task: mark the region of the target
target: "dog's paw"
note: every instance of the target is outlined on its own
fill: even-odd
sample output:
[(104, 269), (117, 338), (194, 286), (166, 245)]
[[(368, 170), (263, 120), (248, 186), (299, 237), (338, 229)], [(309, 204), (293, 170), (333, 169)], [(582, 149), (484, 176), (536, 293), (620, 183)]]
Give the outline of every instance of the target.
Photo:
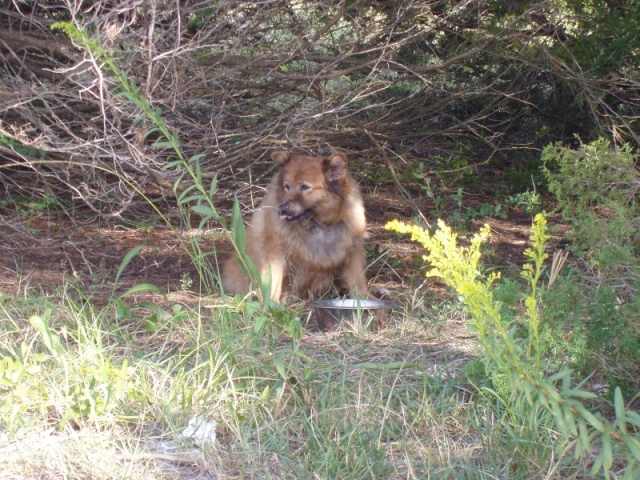
[(370, 292), (372, 296), (380, 300), (382, 300), (390, 296), (391, 295), (391, 291), (385, 288), (380, 287), (382, 288), (376, 288), (371, 290)]

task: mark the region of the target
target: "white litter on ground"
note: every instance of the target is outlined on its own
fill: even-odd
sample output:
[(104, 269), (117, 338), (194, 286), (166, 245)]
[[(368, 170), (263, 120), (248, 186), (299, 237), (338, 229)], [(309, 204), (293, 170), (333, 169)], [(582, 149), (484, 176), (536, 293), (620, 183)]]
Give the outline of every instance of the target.
[(203, 446), (204, 444), (209, 443), (212, 445), (216, 443), (216, 421), (214, 420), (207, 421), (202, 415), (197, 415), (189, 420), (187, 427), (183, 430), (181, 437), (189, 439), (199, 446)]

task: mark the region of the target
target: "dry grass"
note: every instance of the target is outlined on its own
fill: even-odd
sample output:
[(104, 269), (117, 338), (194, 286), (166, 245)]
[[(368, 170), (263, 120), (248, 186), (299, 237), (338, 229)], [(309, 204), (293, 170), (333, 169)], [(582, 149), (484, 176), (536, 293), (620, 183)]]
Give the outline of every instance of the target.
[[(0, 438), (0, 460), (6, 465), (5, 478), (278, 478), (311, 476), (315, 470), (344, 477), (350, 468), (369, 479), (376, 471), (388, 478), (421, 478), (429, 465), (447, 465), (450, 457), (467, 458), (478, 448), (479, 437), (454, 419), (469, 407), (464, 389), (450, 388), (473, 349), (470, 338), (465, 338), (461, 312), (453, 310), (447, 317), (433, 318), (434, 313), (398, 298), (400, 305), (388, 327), (378, 332), (340, 330), (326, 335), (310, 325), (299, 342), (283, 339), (270, 341), (255, 336), (251, 329), (251, 320), (222, 307), (183, 309), (183, 319), (173, 317), (149, 330), (148, 311), (139, 310), (117, 321), (113, 305), (91, 311), (65, 296), (54, 298), (32, 298), (33, 302), (6, 300), (2, 306), (3, 330), (1, 337), (3, 352), (27, 340), (29, 351), (24, 363), (38, 368), (18, 382), (32, 392), (32, 401), (20, 404), (19, 388), (3, 388), (0, 398), (4, 426)], [(200, 450), (179, 437), (188, 417), (199, 413), (218, 421), (218, 444)], [(129, 366), (128, 389), (110, 405), (103, 392), (115, 386), (115, 378), (95, 376), (95, 386), (89, 380), (98, 367), (108, 361), (117, 371), (126, 359)], [(57, 358), (26, 319), (51, 307), (50, 332), (61, 336), (64, 352)], [(78, 408), (78, 397), (91, 389), (105, 408), (83, 412), (61, 427), (61, 416), (71, 408)], [(21, 411), (8, 425), (10, 403)], [(345, 450), (353, 449), (354, 458), (344, 459)]]

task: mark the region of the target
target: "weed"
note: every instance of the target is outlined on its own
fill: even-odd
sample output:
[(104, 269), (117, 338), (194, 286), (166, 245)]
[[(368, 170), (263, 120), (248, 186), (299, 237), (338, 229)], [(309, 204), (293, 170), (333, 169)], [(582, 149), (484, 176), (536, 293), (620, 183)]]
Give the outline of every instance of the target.
[[(29, 344), (23, 342), (18, 349), (8, 349), (2, 360), (2, 385), (0, 403), (0, 420), (10, 431), (31, 423), (33, 415), (42, 415), (59, 428), (63, 428), (70, 422), (77, 425), (85, 421), (98, 422), (103, 417), (110, 415), (136, 386), (129, 381), (134, 372), (124, 360), (119, 366), (104, 355), (103, 338), (99, 331), (84, 322), (78, 323), (74, 330), (70, 324), (63, 329), (67, 341), (63, 342), (61, 335), (50, 327), (52, 309), (46, 309), (42, 316), (33, 315), (28, 321), (38, 334), (37, 340)], [(65, 343), (81, 344), (81, 349), (72, 351)]]
[(505, 199), (505, 203), (524, 210), (524, 212), (533, 215), (543, 212), (544, 209), (542, 203), (540, 194), (534, 189), (533, 191), (527, 190), (523, 192), (511, 195)]
[(180, 278), (180, 291), (185, 292), (189, 291), (193, 284), (193, 281), (189, 273), (190, 272), (183, 272), (183, 273)]
[(8, 136), (4, 133), (0, 131), (0, 145), (7, 147), (13, 150), (17, 153), (29, 157), (39, 158), (42, 160), (44, 160), (46, 156), (46, 151), (32, 147), (32, 146), (22, 144), (22, 143)]
[[(606, 478), (610, 478), (614, 462), (614, 454), (620, 453), (616, 461), (628, 461), (625, 478), (634, 478), (640, 474), (636, 461), (640, 463), (640, 441), (628, 433), (628, 425), (634, 429), (640, 427), (640, 414), (625, 408), (620, 387), (614, 390), (615, 419), (610, 421), (597, 412), (590, 412), (582, 401), (596, 397), (572, 381), (572, 370), (565, 367), (558, 370), (543, 359), (540, 338), (541, 323), (538, 308), (538, 286), (546, 257), (545, 249), (547, 238), (545, 217), (537, 215), (534, 221), (531, 238), (533, 246), (524, 252), (530, 262), (523, 267), (522, 274), (529, 284), (530, 290), (524, 299), (529, 331), (523, 341), (518, 341), (503, 320), (501, 306), (493, 296), (493, 284), (498, 279), (494, 273), (485, 279), (479, 277), (480, 246), (490, 233), (488, 226), (472, 238), (469, 247), (458, 247), (455, 234), (441, 220), (433, 236), (423, 229), (393, 221), (386, 225), (388, 229), (411, 234), (413, 239), (418, 241), (429, 251), (426, 260), (434, 267), (427, 272), (427, 276), (437, 276), (457, 291), (470, 314), (470, 326), (477, 333), (479, 342), (483, 347), (483, 362), (495, 388), (495, 398), (503, 404), (507, 421), (501, 423), (513, 440), (531, 439), (526, 445), (536, 446), (536, 454), (540, 457), (539, 444), (545, 452), (551, 449), (572, 449), (577, 457), (593, 452), (595, 443), (600, 451), (595, 457), (592, 474), (603, 472)], [(552, 442), (547, 435), (549, 429), (556, 431), (560, 436)], [(524, 458), (531, 458), (533, 453), (518, 447)], [(546, 371), (553, 368), (557, 373), (547, 376)]]
[(472, 226), (472, 221), (488, 217), (506, 218), (506, 214), (502, 209), (502, 205), (498, 203), (492, 206), (486, 203), (482, 204), (479, 208), (464, 206), (463, 199), (463, 192), (462, 188), (458, 188), (458, 192), (450, 197), (455, 201), (456, 206), (451, 214), (447, 219), (448, 223), (468, 229)]
[(60, 208), (64, 208), (64, 205), (57, 205), (58, 198), (48, 194), (44, 194), (39, 198), (28, 198), (20, 196), (12, 196), (8, 198), (4, 198), (0, 199), (0, 207), (12, 209), (16, 212), (19, 213), (31, 215), (37, 215), (52, 209)]

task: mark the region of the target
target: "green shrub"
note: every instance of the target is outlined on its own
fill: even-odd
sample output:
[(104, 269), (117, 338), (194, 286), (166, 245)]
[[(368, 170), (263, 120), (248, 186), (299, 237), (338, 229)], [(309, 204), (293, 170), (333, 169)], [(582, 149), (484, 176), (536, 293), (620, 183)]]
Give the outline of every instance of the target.
[(626, 283), (639, 280), (640, 264), (640, 205), (637, 200), (640, 183), (640, 174), (636, 167), (638, 156), (628, 146), (614, 149), (607, 140), (602, 139), (580, 147), (577, 151), (558, 144), (549, 145), (543, 150), (542, 157), (549, 190), (556, 196), (564, 219), (571, 224), (572, 230), (567, 234), (573, 243), (574, 251), (585, 259), (594, 270), (604, 279), (618, 278)]
[(607, 140), (602, 139), (573, 150), (558, 144), (550, 145), (543, 150), (544, 171), (548, 181), (549, 190), (556, 195), (559, 209), (571, 228), (567, 234), (576, 255), (585, 261), (586, 269), (574, 269), (567, 275), (561, 276), (554, 288), (544, 293), (545, 346), (552, 355), (556, 352), (569, 357), (575, 367), (584, 373), (600, 372), (612, 391), (616, 385), (629, 392), (636, 383), (639, 359), (640, 331), (637, 325), (640, 317), (637, 294), (640, 277), (640, 204), (637, 199), (640, 188), (640, 174), (637, 169), (638, 155), (629, 147), (613, 148)]
[(578, 272), (568, 269), (565, 274), (558, 277), (553, 288), (545, 289), (541, 295), (541, 305), (543, 321), (541, 332), (541, 347), (545, 355), (552, 360), (569, 364), (583, 374), (587, 374), (592, 364), (593, 356), (587, 346), (588, 324), (585, 320), (588, 314), (584, 297), (585, 287), (582, 283)]
[(622, 301), (613, 289), (605, 285), (596, 286), (586, 283), (577, 271), (573, 270), (559, 277), (553, 288), (544, 291), (542, 297), (542, 315), (544, 323), (541, 335), (542, 349), (549, 358), (568, 363), (584, 375), (599, 373), (611, 393), (617, 385), (621, 387), (625, 393), (635, 393), (638, 381), (637, 373), (640, 369), (640, 332), (637, 321), (640, 316), (640, 300)]

